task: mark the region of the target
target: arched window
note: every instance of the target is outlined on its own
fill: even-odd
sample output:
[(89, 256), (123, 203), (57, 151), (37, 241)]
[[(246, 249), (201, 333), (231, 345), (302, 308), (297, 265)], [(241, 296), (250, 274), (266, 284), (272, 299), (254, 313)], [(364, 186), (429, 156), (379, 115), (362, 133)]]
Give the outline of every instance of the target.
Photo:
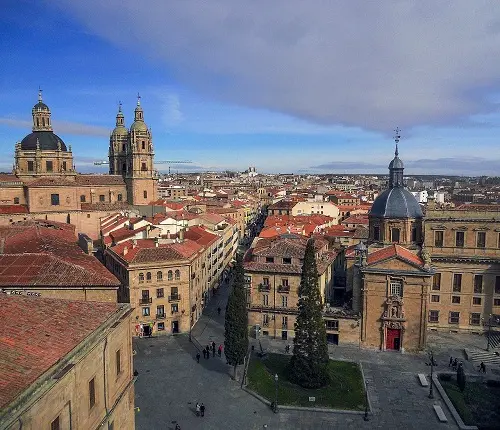
[(400, 239), (400, 229), (398, 228), (392, 228), (391, 231), (391, 241), (394, 243), (399, 243)]
[(181, 271), (177, 270), (175, 272), (175, 280), (180, 280), (180, 272)]
[(159, 271), (157, 273), (157, 281), (162, 281), (163, 278), (162, 273), (163, 272)]
[(151, 272), (147, 272), (146, 275), (146, 280), (147, 282), (151, 282), (152, 277)]
[(142, 149), (145, 150), (145, 141), (142, 141)]
[(67, 216), (66, 223), (69, 224), (71, 223), (71, 218), (69, 213)]
[(143, 283), (144, 281), (144, 273), (139, 273), (139, 283)]
[(172, 270), (169, 270), (167, 274), (167, 278), (170, 282), (173, 278), (173, 274)]

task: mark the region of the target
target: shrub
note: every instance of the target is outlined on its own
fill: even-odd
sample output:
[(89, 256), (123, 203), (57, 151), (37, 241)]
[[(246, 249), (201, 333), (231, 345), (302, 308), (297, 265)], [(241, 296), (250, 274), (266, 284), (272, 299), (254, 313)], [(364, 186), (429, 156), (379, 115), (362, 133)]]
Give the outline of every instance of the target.
[(500, 387), (500, 380), (487, 380), (487, 383), (486, 381), (487, 386), (492, 387)]
[(440, 380), (445, 381), (451, 381), (452, 379), (452, 375), (450, 374), (440, 374), (439, 377)]

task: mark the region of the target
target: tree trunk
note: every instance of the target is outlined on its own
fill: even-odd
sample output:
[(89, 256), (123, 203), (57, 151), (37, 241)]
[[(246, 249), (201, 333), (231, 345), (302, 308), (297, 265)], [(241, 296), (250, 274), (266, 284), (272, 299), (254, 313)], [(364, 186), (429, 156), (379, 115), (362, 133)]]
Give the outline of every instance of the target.
[(234, 370), (233, 379), (236, 380), (238, 379), (236, 379), (237, 373), (237, 364), (234, 365)]

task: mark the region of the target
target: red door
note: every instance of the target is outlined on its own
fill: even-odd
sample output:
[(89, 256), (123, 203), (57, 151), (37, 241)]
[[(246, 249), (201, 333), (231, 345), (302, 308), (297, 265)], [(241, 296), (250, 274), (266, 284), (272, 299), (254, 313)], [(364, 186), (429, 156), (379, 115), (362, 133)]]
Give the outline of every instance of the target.
[(395, 350), (399, 350), (400, 346), (400, 330), (398, 329), (393, 329), (387, 328), (386, 343), (386, 349)]

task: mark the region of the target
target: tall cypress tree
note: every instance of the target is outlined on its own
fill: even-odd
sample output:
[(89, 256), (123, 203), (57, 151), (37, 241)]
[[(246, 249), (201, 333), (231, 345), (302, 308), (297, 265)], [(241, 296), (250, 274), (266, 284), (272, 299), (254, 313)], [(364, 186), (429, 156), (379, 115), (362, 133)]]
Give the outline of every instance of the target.
[(316, 388), (326, 385), (329, 381), (328, 365), (329, 361), (325, 326), (322, 316), (322, 303), (318, 281), (318, 274), (315, 256), (314, 239), (309, 239), (307, 243), (302, 270), (298, 304), (299, 312), (295, 325), (295, 333), (293, 355), (289, 364), (289, 369), (291, 380), (306, 388)]
[(236, 378), (236, 370), (238, 365), (244, 364), (244, 359), (248, 350), (249, 341), (248, 340), (248, 316), (244, 280), (244, 276), (243, 259), (242, 255), (238, 254), (236, 263), (232, 289), (229, 296), (226, 309), (225, 320), (225, 355), (229, 364), (234, 366), (234, 378)]

